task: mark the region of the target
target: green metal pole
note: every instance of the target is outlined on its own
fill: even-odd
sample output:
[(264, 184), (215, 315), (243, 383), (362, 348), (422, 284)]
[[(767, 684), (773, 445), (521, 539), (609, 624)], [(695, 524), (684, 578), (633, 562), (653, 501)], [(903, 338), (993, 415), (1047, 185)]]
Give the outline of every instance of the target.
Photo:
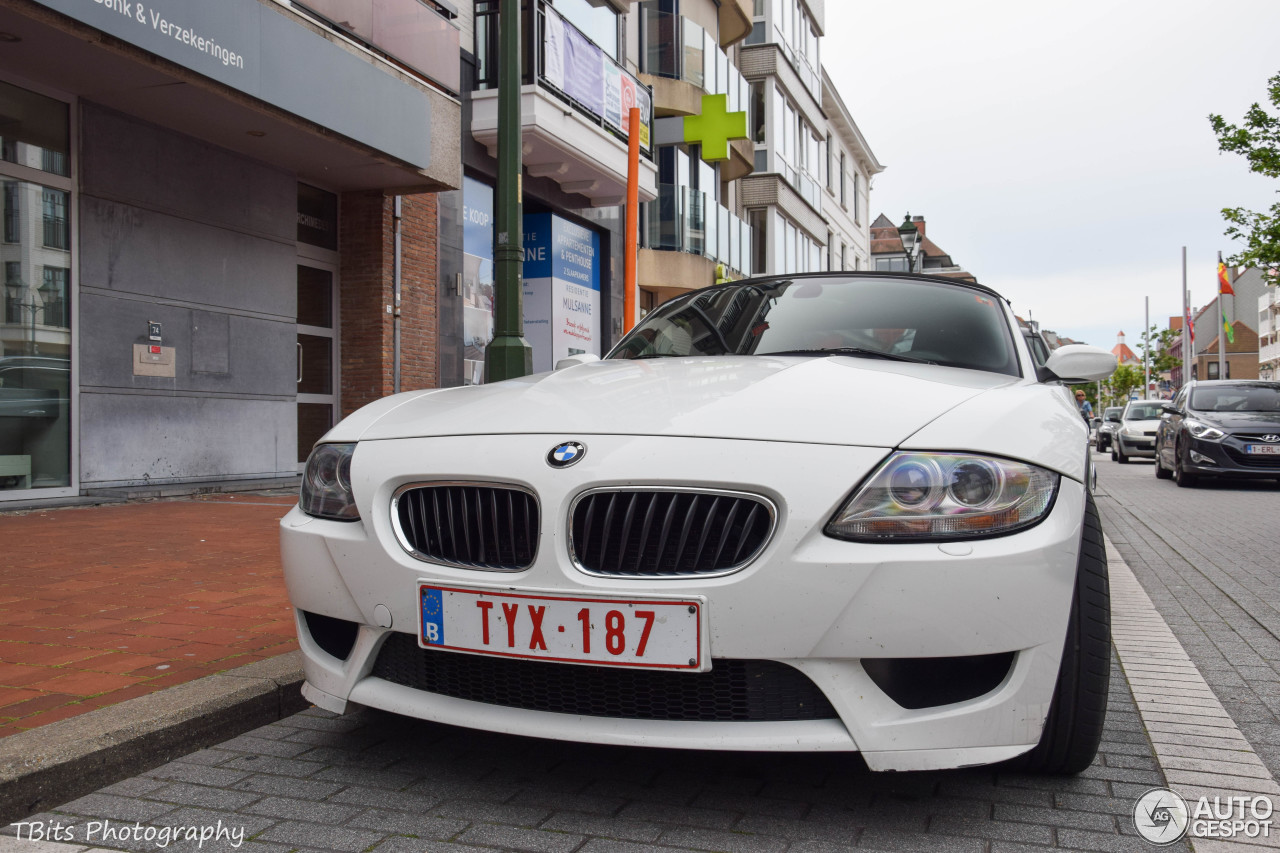
[(521, 69), (521, 0), (501, 0), (499, 15), (498, 102), (498, 169), (495, 220), (495, 337), (486, 350), (486, 382), (498, 381), (532, 374), (532, 351), (523, 334), (522, 285), (523, 244), (522, 229), (522, 143), (520, 101)]

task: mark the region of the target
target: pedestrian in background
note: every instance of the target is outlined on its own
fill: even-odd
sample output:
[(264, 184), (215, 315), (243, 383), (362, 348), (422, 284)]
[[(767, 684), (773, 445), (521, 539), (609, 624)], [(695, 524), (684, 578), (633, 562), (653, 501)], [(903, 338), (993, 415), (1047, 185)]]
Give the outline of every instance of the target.
[(1083, 390), (1076, 390), (1075, 395), (1076, 401), (1083, 419), (1088, 426), (1092, 424), (1093, 411), (1090, 403), (1089, 403)]

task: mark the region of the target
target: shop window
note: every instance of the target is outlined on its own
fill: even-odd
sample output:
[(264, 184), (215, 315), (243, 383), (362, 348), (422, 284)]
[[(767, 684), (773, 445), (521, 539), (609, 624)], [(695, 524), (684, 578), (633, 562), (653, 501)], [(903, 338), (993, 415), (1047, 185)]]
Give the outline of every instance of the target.
[[(34, 491), (71, 493), (72, 422), (79, 415), (71, 410), (71, 332), (68, 305), (72, 259), (69, 106), (65, 103), (0, 81), (0, 181), (3, 185), (3, 220), (0, 256), (3, 260), (3, 313), (0, 317), (0, 499), (24, 497)], [(34, 172), (42, 175), (38, 181), (27, 180)]]
[(65, 177), (69, 176), (69, 107), (64, 103), (0, 81), (0, 137), (4, 141), (0, 146), (0, 160)]

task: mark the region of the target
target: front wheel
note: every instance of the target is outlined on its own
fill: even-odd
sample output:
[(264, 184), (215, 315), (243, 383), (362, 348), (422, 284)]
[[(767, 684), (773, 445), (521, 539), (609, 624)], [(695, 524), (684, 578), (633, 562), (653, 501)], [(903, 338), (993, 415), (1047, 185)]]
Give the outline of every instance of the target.
[(1198, 482), (1198, 476), (1185, 472), (1183, 464), (1183, 454), (1181, 448), (1175, 449), (1174, 460), (1174, 469), (1172, 475), (1174, 480), (1180, 488), (1194, 488)]
[(1111, 661), (1109, 583), (1104, 543), (1097, 511), (1091, 494), (1087, 494), (1076, 581), (1062, 659), (1053, 698), (1039, 744), (1017, 762), (1023, 769), (1052, 774), (1076, 774), (1088, 768), (1094, 760), (1102, 737), (1107, 707)]
[(1172, 472), (1164, 468), (1161, 459), (1160, 451), (1157, 448), (1156, 452), (1154, 469), (1156, 478), (1164, 480), (1170, 479), (1172, 475)]
[(1127, 464), (1131, 459), (1123, 452), (1122, 448), (1117, 441), (1117, 447), (1114, 457), (1120, 464)]

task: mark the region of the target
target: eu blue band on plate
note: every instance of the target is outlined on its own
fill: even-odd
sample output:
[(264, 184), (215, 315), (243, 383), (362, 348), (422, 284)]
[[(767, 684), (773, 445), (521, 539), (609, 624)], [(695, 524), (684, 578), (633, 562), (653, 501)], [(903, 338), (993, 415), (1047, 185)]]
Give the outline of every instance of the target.
[(442, 646), (444, 641), (442, 595), (442, 590), (423, 587), (421, 593), (422, 621), (422, 631), (424, 643)]

